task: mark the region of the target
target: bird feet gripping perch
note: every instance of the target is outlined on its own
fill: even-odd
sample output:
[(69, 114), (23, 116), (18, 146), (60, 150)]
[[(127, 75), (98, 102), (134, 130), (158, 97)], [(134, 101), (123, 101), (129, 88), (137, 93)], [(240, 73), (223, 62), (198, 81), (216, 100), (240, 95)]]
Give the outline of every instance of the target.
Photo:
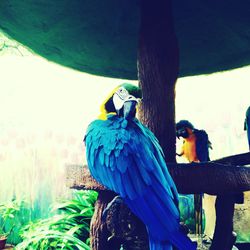
[(110, 209), (111, 210), (115, 209), (113, 208), (119, 206), (122, 202), (123, 204), (122, 198), (120, 196), (116, 196), (113, 198), (114, 199), (110, 201), (107, 206), (104, 210), (102, 214), (102, 220), (105, 221), (106, 221), (108, 213), (110, 213)]

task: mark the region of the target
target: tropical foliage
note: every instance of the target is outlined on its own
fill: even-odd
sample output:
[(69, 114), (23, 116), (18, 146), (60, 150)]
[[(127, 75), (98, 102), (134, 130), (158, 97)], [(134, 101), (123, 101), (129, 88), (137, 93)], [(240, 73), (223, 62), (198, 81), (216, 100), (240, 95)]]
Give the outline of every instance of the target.
[(70, 249), (89, 250), (89, 230), (90, 220), (93, 214), (95, 201), (97, 197), (97, 193), (90, 191), (76, 191), (74, 199), (57, 204), (50, 212), (59, 211), (60, 213), (53, 216), (51, 218), (38, 220), (37, 222), (32, 222), (23, 228), (21, 235), (23, 241), (15, 247), (18, 250), (25, 249), (29, 250), (38, 249), (44, 250), (51, 249)]
[(15, 217), (18, 212), (20, 209), (20, 204), (15, 200), (8, 202), (0, 205), (0, 238), (3, 237), (8, 237), (11, 233), (14, 228), (15, 224)]

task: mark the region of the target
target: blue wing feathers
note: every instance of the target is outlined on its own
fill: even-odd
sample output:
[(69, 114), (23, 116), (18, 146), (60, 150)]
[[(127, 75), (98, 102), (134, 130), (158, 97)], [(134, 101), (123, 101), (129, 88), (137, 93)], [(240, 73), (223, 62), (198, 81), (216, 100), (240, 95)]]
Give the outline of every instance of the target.
[(152, 184), (151, 173), (152, 172), (148, 172), (144, 167), (139, 167), (141, 168), (138, 168), (140, 175), (143, 180), (148, 186)]
[(129, 166), (130, 164), (131, 166), (130, 159), (129, 157), (125, 157), (123, 154), (119, 154), (121, 155), (119, 156), (120, 155), (116, 156), (117, 168), (121, 173), (125, 173), (127, 169)]
[[(108, 168), (113, 171), (118, 171), (123, 174), (126, 173), (123, 177), (127, 186), (128, 192), (129, 196), (132, 197), (132, 192), (141, 194), (143, 188), (147, 185), (152, 185), (152, 175), (164, 186), (169, 188), (163, 190), (168, 193), (169, 196), (173, 198), (173, 191), (168, 186), (175, 186), (171, 178), (166, 168), (165, 162), (163, 159), (162, 152), (157, 140), (152, 132), (138, 122), (134, 123), (138, 126), (134, 128), (126, 130), (121, 125), (122, 121), (118, 120), (112, 124), (112, 120), (106, 123), (106, 121), (96, 120), (88, 128), (86, 138), (86, 144), (91, 146), (86, 150), (89, 152), (88, 157), (90, 164), (90, 168), (94, 167), (95, 158), (98, 157), (100, 164), (98, 164), (98, 175), (100, 172), (106, 172)], [(114, 188), (114, 187), (107, 178), (110, 178), (105, 174), (102, 175), (109, 188)], [(133, 184), (134, 179), (139, 180)], [(110, 127), (114, 131), (110, 131)], [(147, 140), (149, 136), (151, 140)], [(129, 167), (130, 171), (126, 171)], [(136, 188), (132, 186), (136, 184)], [(102, 138), (100, 141), (100, 134)], [(129, 155), (129, 148), (131, 153)], [(156, 158), (154, 153), (156, 153)]]
[[(150, 172), (154, 170), (154, 167), (150, 158), (145, 157), (144, 153), (142, 154), (137, 153), (139, 152), (132, 150), (135, 152), (136, 152), (134, 156), (134, 160), (136, 161), (137, 165), (141, 168), (145, 169), (145, 171), (149, 171)], [(148, 162), (146, 161), (148, 158)]]
[(108, 167), (110, 166), (110, 155), (105, 153), (105, 157), (104, 155), (105, 159), (105, 166)]
[(131, 182), (131, 177), (130, 177), (128, 172), (125, 173), (127, 174), (123, 174), (122, 177), (127, 196), (130, 200), (134, 200), (136, 198), (137, 194), (135, 187), (134, 189), (134, 184), (135, 183)]
[(171, 212), (169, 213), (174, 215), (174, 218), (178, 218), (179, 214), (179, 212), (178, 208), (175, 203), (171, 202), (171, 201), (173, 198), (173, 196), (167, 196), (166, 200), (165, 200), (161, 197), (164, 197), (166, 192), (171, 192), (171, 188), (168, 189), (170, 190), (166, 190), (166, 186), (161, 185), (161, 183), (155, 182), (154, 181), (154, 185), (152, 191), (154, 191), (155, 196), (158, 196), (159, 201), (162, 202), (162, 207), (165, 207), (167, 206), (167, 211), (168, 210)]
[(156, 197), (153, 193), (149, 191), (149, 195), (146, 196), (146, 199), (147, 203), (150, 207), (151, 213), (152, 211), (157, 219), (158, 217), (158, 220), (162, 226), (161, 227), (161, 228), (164, 233), (165, 230), (165, 234), (174, 233), (179, 226), (179, 224), (178, 217), (174, 216), (169, 216), (172, 214), (170, 213), (169, 212), (169, 206), (165, 205), (171, 203), (171, 201), (165, 201), (166, 203), (162, 204), (165, 206), (162, 206), (161, 200)]
[[(133, 212), (143, 220), (151, 234), (159, 240), (166, 240), (166, 236), (179, 229), (178, 193), (165, 163), (163, 153), (158, 141), (151, 131), (145, 127), (135, 119), (129, 122), (116, 116), (110, 116), (106, 121), (96, 120), (90, 124), (85, 137), (88, 164), (91, 173), (95, 179), (114, 192), (119, 193)], [(170, 241), (179, 241), (174, 238)]]
[(119, 190), (119, 193), (122, 198), (126, 197), (127, 194), (126, 193), (124, 186), (123, 180), (121, 176), (121, 173), (118, 171), (114, 171), (112, 172), (114, 179), (115, 177), (116, 183), (116, 190)]
[(117, 162), (116, 158), (112, 152), (111, 152), (109, 156), (109, 166), (113, 172), (116, 168)]
[(128, 174), (130, 181), (131, 184), (133, 184), (135, 191), (136, 196), (141, 196), (143, 195), (145, 191), (147, 186), (137, 167), (135, 165), (132, 160), (130, 162), (132, 163), (130, 167), (128, 167)]
[(104, 146), (100, 147), (99, 154), (99, 160), (101, 165), (104, 165), (104, 161), (105, 155), (103, 148), (103, 147)]

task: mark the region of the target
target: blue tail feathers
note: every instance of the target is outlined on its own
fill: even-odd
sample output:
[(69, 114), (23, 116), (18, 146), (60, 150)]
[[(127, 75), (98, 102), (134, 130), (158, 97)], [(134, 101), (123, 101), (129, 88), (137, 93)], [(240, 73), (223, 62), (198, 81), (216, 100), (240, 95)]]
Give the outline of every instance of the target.
[[(180, 238), (180, 235), (179, 235), (178, 240), (174, 239), (170, 239), (173, 241), (169, 242), (170, 241), (164, 241), (156, 240), (151, 237), (149, 239), (150, 250), (172, 250), (177, 248), (179, 250), (196, 250), (197, 248), (197, 242), (192, 242), (187, 236), (183, 235)], [(178, 234), (180, 233), (176, 233)], [(174, 247), (176, 248), (173, 248)]]
[(172, 245), (168, 242), (162, 242), (158, 241), (150, 240), (150, 250), (173, 250)]

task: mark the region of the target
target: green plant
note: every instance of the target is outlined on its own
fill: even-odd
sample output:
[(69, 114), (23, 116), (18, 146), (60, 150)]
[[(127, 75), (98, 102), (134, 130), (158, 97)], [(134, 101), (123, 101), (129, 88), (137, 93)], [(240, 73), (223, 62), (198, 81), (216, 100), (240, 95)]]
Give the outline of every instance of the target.
[(11, 233), (15, 225), (15, 217), (17, 213), (20, 209), (20, 205), (18, 201), (14, 200), (1, 204), (0, 205), (0, 238), (7, 238)]
[(16, 250), (27, 249), (27, 250), (38, 249), (44, 250), (51, 249), (72, 249), (88, 250), (90, 249), (88, 244), (89, 240), (89, 229), (90, 221), (94, 211), (94, 204), (97, 197), (97, 193), (92, 191), (76, 191), (74, 195), (75, 198), (57, 205), (52, 209), (52, 212), (56, 210), (61, 213), (47, 219), (43, 219), (36, 222), (32, 222), (23, 228), (21, 235), (24, 241), (16, 246)]

